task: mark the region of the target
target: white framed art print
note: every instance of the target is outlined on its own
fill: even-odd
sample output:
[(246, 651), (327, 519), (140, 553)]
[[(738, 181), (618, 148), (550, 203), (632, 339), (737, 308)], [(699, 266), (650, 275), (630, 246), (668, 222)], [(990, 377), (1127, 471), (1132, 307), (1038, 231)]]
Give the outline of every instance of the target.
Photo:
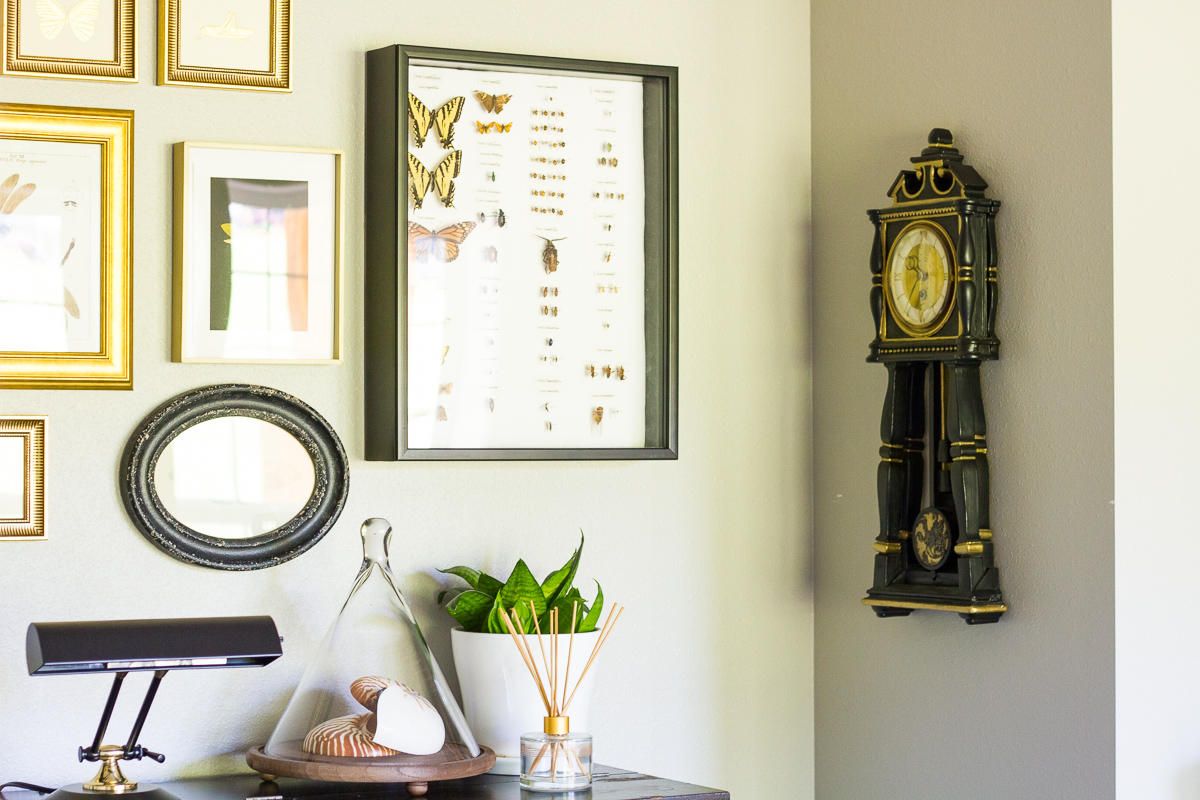
[(173, 359), (178, 362), (331, 363), (340, 361), (343, 150), (181, 142), (175, 145), (175, 179)]

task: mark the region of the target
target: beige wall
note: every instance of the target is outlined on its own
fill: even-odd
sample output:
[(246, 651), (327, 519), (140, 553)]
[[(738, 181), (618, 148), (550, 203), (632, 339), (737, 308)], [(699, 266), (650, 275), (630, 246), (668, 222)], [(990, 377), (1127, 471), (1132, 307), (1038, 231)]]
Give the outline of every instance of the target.
[[(816, 792), (821, 799), (1110, 798), (1114, 792), (1113, 403), (1110, 7), (1100, 0), (1023, 0), (1008, 2), (814, 0), (812, 9), (814, 273), (814, 511), (816, 582)], [(955, 615), (927, 612), (882, 621), (858, 603), (872, 579), (872, 538), (878, 533), (875, 486), (884, 368), (863, 363), (873, 328), (868, 306), (870, 225), (863, 210), (885, 204), (887, 187), (934, 126), (945, 126), (1003, 204), (998, 218), (1001, 361), (984, 367), (996, 550), (1008, 612), (996, 626), (968, 627)]]
[[(602, 762), (733, 789), (740, 798), (810, 797), (812, 782), (812, 640), (809, 568), (809, 422), (807, 239), (809, 204), (808, 4), (754, 0), (744, 3), (621, 0), (565, 6), (555, 0), (294, 2), (294, 94), (278, 95), (154, 86), (154, 2), (141, 0), (140, 83), (132, 86), (0, 77), (4, 101), (136, 109), (135, 391), (122, 393), (0, 391), (0, 414), (49, 414), (47, 542), (0, 544), (0, 759), (9, 778), (54, 785), (88, 778), (73, 754), (91, 736), (108, 684), (92, 676), (30, 679), (24, 671), (24, 628), (32, 620), (272, 613), (286, 637), (284, 659), (263, 670), (170, 674), (144, 732), (145, 744), (168, 755), (166, 764), (139, 763), (129, 772), (145, 780), (242, 770), (242, 750), (263, 740), (347, 590), (359, 563), (358, 524), (368, 516), (388, 517), (398, 529), (394, 562), (446, 669), (450, 668), (447, 621), (432, 606), (435, 567), (468, 562), (504, 571), (521, 555), (541, 574), (559, 565), (585, 528), (589, 538), (580, 583), (601, 579), (607, 596), (630, 607), (598, 666), (597, 754)], [(681, 78), (681, 458), (671, 463), (485, 464), (367, 464), (361, 458), (363, 52), (395, 42), (679, 65)], [(169, 363), (170, 261), (170, 143), (186, 139), (338, 147), (348, 150), (347, 363), (338, 367), (185, 366)], [(156, 405), (179, 391), (224, 381), (258, 382), (292, 392), (319, 409), (341, 433), (352, 459), (350, 499), (340, 523), (314, 551), (280, 567), (248, 575), (190, 568), (159, 553), (130, 527), (116, 492), (116, 462), (129, 431)], [(126, 698), (110, 738), (122, 738), (137, 704)]]

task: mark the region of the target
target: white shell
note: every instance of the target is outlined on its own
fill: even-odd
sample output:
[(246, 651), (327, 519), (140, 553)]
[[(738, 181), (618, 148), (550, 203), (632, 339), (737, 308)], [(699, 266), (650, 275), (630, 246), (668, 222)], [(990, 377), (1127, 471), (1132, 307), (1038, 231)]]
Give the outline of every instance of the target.
[(376, 696), (376, 728), (374, 736), (374, 744), (414, 755), (429, 755), (439, 752), (445, 743), (445, 725), (439, 713), (429, 701), (405, 685), (388, 686)]

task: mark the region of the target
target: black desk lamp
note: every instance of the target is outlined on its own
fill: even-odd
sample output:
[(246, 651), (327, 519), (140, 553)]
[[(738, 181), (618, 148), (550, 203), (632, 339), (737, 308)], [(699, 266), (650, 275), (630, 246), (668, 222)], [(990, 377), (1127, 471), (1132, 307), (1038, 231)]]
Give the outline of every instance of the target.
[[(62, 787), (50, 795), (48, 800), (94, 800), (107, 794), (139, 800), (179, 800), (165, 790), (150, 784), (139, 785), (123, 776), (118, 762), (150, 758), (161, 763), (166, 758), (137, 744), (142, 727), (163, 677), (170, 669), (190, 669), (264, 666), (282, 655), (280, 637), (270, 616), (214, 618), (50, 623), (32, 623), (27, 630), (27, 660), (30, 676), (100, 672), (116, 673), (94, 740), (90, 746), (79, 748), (79, 761), (101, 762), (100, 770), (90, 782)], [(101, 745), (122, 684), (129, 671), (155, 671), (126, 745)]]

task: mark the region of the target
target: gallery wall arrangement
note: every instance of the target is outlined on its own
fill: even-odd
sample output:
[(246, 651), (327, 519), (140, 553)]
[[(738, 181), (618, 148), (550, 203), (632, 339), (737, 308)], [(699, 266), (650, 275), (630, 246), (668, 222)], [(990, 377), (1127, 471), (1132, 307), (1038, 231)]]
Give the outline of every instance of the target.
[[(367, 223), (367, 341), (364, 353), (345, 353), (343, 266), (346, 166), (342, 148), (191, 140), (184, 128), (173, 147), (171, 360), (181, 365), (333, 365), (361, 357), (366, 363), (365, 447), (370, 458), (442, 460), (676, 459), (678, 450), (678, 70), (668, 67), (395, 45), (366, 54), (370, 143), (363, 166), (369, 208), (388, 217)], [(133, 389), (134, 111), (0, 103), (0, 375), (0, 389)], [(268, 386), (230, 382), (198, 387), (166, 399), (131, 430), (120, 459), (117, 489), (132, 526), (161, 551), (187, 565), (242, 572), (280, 566), (313, 548), (337, 522), (350, 492), (349, 458), (334, 426), (301, 399)], [(247, 753), (248, 763), (264, 775), (407, 784), (419, 796), (431, 781), (470, 777), (496, 766), (496, 752), (477, 744), (387, 564), (391, 525), (373, 518), (363, 523), (364, 562), (341, 618), (371, 586), (407, 633), (384, 641), (375, 616), (363, 622), (371, 642), (353, 653), (413, 649), (418, 659), (357, 664), (340, 648), (317, 658), (313, 696), (302, 681), (270, 742)], [(143, 721), (167, 669), (243, 665), (204, 649), (168, 653), (175, 643), (246, 622), (162, 619), (152, 632), (136, 621), (86, 622), (76, 631), (38, 622), (30, 626), (30, 674), (114, 671), (115, 681), (94, 743), (78, 755), (102, 766), (91, 782), (58, 789), (55, 800), (110, 794), (165, 800), (173, 795), (122, 775), (121, 761), (164, 758), (137, 743)], [(592, 781), (592, 736), (569, 728), (568, 708), (602, 646), (622, 612), (614, 605), (598, 631), (602, 592), (589, 607), (572, 584), (583, 544), (567, 567), (527, 586), (528, 568), (496, 590), (504, 626), (489, 633), (512, 640), (528, 664), (530, 634), (551, 651), (554, 670), (525, 673), (542, 695), (545, 728), (504, 768), (536, 792), (588, 788)], [(170, 91), (195, 87), (290, 93), (292, 12), (288, 1), (159, 0), (156, 82)], [(3, 75), (136, 83), (138, 22), (134, 0), (10, 0), (5, 3)], [(0, 538), (46, 539), (47, 417), (0, 417)], [(127, 746), (101, 744), (125, 675), (145, 670), (155, 674)], [(58, 658), (81, 640), (135, 643), (145, 654)], [(558, 643), (565, 641), (568, 676), (576, 628), (591, 653), (572, 681), (558, 674)], [(354, 697), (356, 714), (330, 717), (329, 693)], [(257, 667), (281, 654), (274, 643)], [(332, 663), (341, 681), (320, 673)]]

